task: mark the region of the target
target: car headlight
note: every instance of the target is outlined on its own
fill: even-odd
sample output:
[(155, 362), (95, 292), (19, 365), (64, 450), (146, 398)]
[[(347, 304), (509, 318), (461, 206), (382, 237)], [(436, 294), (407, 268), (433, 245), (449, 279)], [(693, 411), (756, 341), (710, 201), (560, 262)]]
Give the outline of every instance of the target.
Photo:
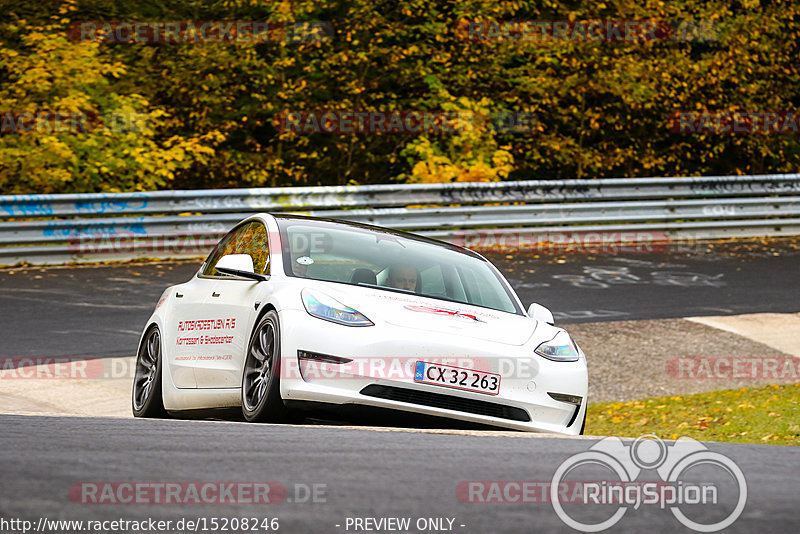
[(572, 339), (567, 332), (562, 330), (549, 341), (543, 342), (536, 348), (534, 352), (539, 355), (550, 360), (569, 362), (576, 361), (581, 357), (577, 347)]
[(375, 324), (358, 311), (343, 304), (337, 300), (327, 295), (316, 290), (312, 291), (306, 288), (301, 293), (304, 306), (307, 312), (312, 316), (339, 324), (350, 326), (371, 326)]

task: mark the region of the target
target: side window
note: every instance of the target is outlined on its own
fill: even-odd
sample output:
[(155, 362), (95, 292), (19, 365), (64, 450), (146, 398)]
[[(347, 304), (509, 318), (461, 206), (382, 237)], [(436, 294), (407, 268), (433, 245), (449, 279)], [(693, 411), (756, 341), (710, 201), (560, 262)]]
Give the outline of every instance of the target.
[(269, 260), (268, 235), (263, 223), (254, 221), (244, 226), (244, 231), (239, 241), (236, 254), (248, 254), (252, 257), (254, 266), (254, 271), (259, 274), (269, 274)]
[(202, 274), (206, 276), (221, 276), (214, 268), (221, 257), (231, 254), (249, 254), (252, 258), (255, 272), (261, 274), (269, 274), (269, 260), (268, 237), (266, 229), (260, 221), (252, 221), (234, 229), (222, 239), (206, 261)]

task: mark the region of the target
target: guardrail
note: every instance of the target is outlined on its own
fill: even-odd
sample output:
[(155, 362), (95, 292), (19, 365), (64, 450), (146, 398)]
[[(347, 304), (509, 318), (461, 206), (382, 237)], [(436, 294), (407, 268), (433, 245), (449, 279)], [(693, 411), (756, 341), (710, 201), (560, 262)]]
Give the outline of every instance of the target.
[(785, 235), (800, 235), (800, 174), (784, 175), (613, 179), (434, 184), (401, 184), (362, 186), (274, 188), (152, 192), (144, 193), (0, 196), (0, 265), (126, 260), (138, 258), (202, 257), (230, 227), (250, 213), (265, 211), (290, 212), (369, 223), (406, 230), (478, 248), (519, 248), (577, 241), (609, 242), (682, 240)]

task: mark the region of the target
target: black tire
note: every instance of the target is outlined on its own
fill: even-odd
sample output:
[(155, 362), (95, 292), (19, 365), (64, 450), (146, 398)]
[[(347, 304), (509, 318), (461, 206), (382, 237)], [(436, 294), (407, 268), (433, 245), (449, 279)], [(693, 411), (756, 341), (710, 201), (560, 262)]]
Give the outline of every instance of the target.
[(166, 412), (164, 408), (162, 394), (162, 348), (159, 328), (154, 326), (147, 331), (137, 354), (135, 375), (132, 390), (132, 411), (134, 416), (146, 418), (166, 417)]
[(261, 422), (278, 423), (291, 421), (290, 411), (286, 408), (280, 395), (280, 370), (281, 366), (280, 349), (280, 329), (278, 315), (274, 310), (269, 310), (258, 322), (251, 336), (245, 361), (242, 382), (242, 412), (245, 419), (250, 422)]

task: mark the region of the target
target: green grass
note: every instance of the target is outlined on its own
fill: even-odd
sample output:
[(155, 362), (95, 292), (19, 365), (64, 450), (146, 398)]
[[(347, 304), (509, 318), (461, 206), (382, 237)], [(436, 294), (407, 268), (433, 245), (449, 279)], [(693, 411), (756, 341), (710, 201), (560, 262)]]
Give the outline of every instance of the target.
[(589, 435), (610, 435), (634, 437), (651, 433), (665, 439), (676, 439), (682, 436), (687, 436), (698, 440), (764, 444), (800, 445), (800, 383), (746, 389), (728, 390), (708, 393), (680, 396), (653, 398), (621, 403), (593, 404), (589, 406), (585, 433)]

